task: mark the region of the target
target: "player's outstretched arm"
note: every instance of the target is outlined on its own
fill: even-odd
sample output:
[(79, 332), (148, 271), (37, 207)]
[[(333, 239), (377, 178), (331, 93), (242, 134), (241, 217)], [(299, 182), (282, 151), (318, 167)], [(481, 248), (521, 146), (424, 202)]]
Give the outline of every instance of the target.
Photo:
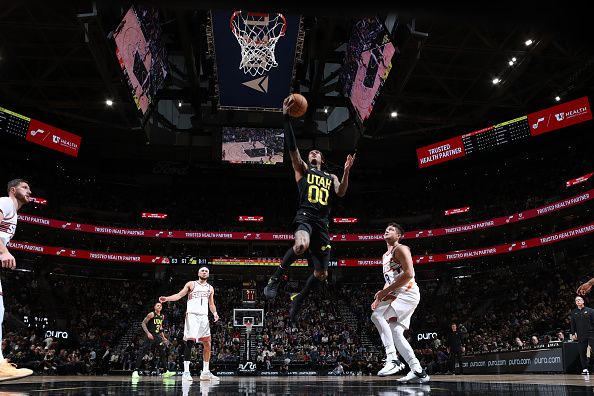
[(159, 302), (164, 303), (164, 302), (173, 301), (177, 301), (189, 293), (192, 284), (191, 280), (185, 284), (185, 286), (178, 293), (168, 296), (163, 296), (159, 297)]
[(284, 140), (290, 155), (291, 161), (295, 174), (296, 181), (299, 181), (303, 176), (307, 170), (307, 164), (303, 161), (297, 148), (296, 141), (288, 112), (289, 109), (294, 105), (294, 101), (291, 96), (285, 98), (283, 103), (284, 125)]
[(344, 170), (342, 180), (339, 182), (337, 176), (333, 175), (334, 184), (335, 192), (339, 197), (343, 197), (346, 193), (348, 187), (350, 170), (352, 168), (356, 155), (356, 154), (351, 155), (349, 154), (345, 162)]
[(583, 296), (589, 293), (591, 289), (594, 284), (594, 278), (591, 278), (591, 279), (580, 286), (577, 290), (577, 294)]

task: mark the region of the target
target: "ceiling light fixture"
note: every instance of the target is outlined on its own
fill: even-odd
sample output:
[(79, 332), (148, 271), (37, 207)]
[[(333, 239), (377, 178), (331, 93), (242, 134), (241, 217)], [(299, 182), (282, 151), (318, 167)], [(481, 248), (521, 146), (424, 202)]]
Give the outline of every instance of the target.
[(105, 103), (107, 106), (111, 106), (113, 105), (113, 101), (110, 99), (106, 99)]
[(529, 39), (525, 41), (525, 45), (527, 46), (531, 46), (529, 45), (533, 44), (533, 40), (531, 39)]
[(500, 79), (498, 78), (494, 78), (492, 81), (493, 85), (497, 85), (500, 81)]
[(395, 118), (399, 115), (398, 114), (396, 111), (392, 111), (390, 114), (391, 118)]
[(555, 98), (555, 102), (556, 100), (557, 102), (561, 100), (562, 99), (558, 96), (556, 96)]

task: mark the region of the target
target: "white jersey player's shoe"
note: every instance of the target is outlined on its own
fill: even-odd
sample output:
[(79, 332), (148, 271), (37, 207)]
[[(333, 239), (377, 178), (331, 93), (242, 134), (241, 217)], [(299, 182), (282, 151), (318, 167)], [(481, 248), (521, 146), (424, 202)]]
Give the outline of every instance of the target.
[(397, 380), (398, 383), (406, 384), (411, 383), (425, 383), (429, 381), (430, 380), (430, 376), (423, 370), (420, 372), (415, 372), (411, 370), (407, 375)]
[(379, 376), (386, 376), (394, 374), (399, 372), (403, 370), (405, 367), (404, 363), (397, 359), (386, 359), (386, 361), (384, 367), (376, 374)]

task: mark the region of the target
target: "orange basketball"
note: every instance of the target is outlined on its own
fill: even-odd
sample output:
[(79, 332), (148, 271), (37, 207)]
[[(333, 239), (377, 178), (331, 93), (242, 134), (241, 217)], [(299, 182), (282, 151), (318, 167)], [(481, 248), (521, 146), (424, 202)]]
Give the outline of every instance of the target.
[(302, 94), (294, 93), (290, 95), (294, 102), (293, 106), (290, 108), (288, 112), (291, 117), (297, 118), (302, 116), (306, 113), (308, 105), (306, 98)]

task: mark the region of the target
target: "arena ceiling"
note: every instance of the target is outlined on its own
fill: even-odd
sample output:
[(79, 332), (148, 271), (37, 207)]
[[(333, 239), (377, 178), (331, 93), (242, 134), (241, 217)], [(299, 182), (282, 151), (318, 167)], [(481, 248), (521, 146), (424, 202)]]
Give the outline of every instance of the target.
[[(381, 151), (395, 146), (409, 149), (554, 105), (557, 94), (564, 101), (593, 93), (594, 81), (594, 47), (591, 42), (593, 35), (582, 9), (522, 10), (506, 8), (488, 10), (486, 5), (473, 10), (450, 4), (423, 9), (412, 2), (400, 2), (398, 6), (387, 7), (371, 1), (360, 7), (347, 7), (336, 2), (312, 5), (296, 3), (282, 7), (286, 13), (302, 13), (306, 30), (303, 57), (297, 77), (312, 108), (299, 129), (301, 139), (324, 140), (328, 150), (345, 151), (363, 145), (369, 149)], [(207, 65), (205, 25), (209, 8), (237, 8), (247, 5), (264, 10), (270, 10), (270, 1), (203, 1), (197, 9), (195, 1), (149, 1), (162, 9), (164, 39), (170, 56), (179, 59), (186, 67), (161, 94), (161, 100), (182, 101), (184, 114), (192, 121), (190, 127), (182, 128), (173, 121), (155, 117), (143, 127), (117, 64), (108, 36), (129, 4), (112, 1), (42, 2), (13, 2), (0, 9), (0, 106), (31, 116), (81, 135), (91, 151), (117, 146), (127, 149), (149, 143), (167, 146), (186, 145), (203, 151), (205, 158), (213, 155), (217, 127), (233, 118), (237, 124), (278, 123), (278, 114), (231, 114), (214, 109), (212, 90), (212, 72)], [(379, 15), (384, 19), (397, 14), (399, 21), (396, 43), (401, 51), (369, 121), (361, 129), (351, 119), (329, 131), (318, 131), (315, 121), (323, 117), (321, 109), (348, 106), (348, 100), (337, 94), (339, 88), (325, 71), (328, 64), (340, 64), (344, 54), (340, 49), (349, 40), (353, 17)], [(108, 96), (117, 104), (110, 108), (104, 104)], [(390, 111), (398, 111), (398, 117), (394, 119), (389, 116)], [(523, 44), (528, 38), (535, 41), (530, 47)], [(496, 76), (502, 80), (497, 86), (491, 82)], [(507, 64), (513, 58), (517, 59), (512, 67)]]

